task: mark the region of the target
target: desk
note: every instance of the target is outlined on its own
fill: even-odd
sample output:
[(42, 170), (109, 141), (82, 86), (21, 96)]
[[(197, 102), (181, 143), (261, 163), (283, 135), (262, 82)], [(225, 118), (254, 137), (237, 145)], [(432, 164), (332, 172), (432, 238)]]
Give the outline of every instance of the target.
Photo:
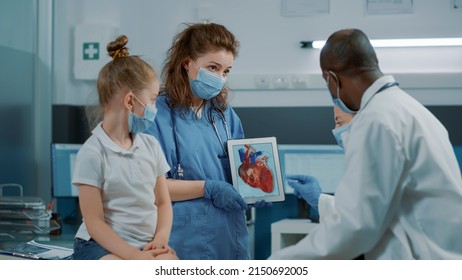
[[(8, 249), (20, 245), (18, 252), (23, 253), (27, 255), (26, 251), (29, 253), (35, 254), (35, 252), (46, 258), (52, 257), (52, 258), (60, 256), (64, 258), (69, 255), (69, 251), (59, 250), (61, 249), (51, 250), (47, 250), (51, 248), (40, 249), (41, 245), (48, 246), (46, 245), (53, 246), (62, 247), (70, 249), (74, 248), (73, 247), (73, 241), (56, 238), (51, 238), (43, 236), (34, 236), (36, 237), (27, 240), (19, 241), (21, 239), (17, 239), (13, 241), (3, 242), (0, 245), (0, 249), (5, 249), (9, 251)], [(7, 254), (0, 253), (0, 260), (30, 260), (30, 258), (24, 258)], [(39, 247), (35, 247), (32, 245), (26, 249), (26, 243), (32, 240), (40, 244)]]
[(271, 251), (272, 253), (281, 249), (288, 246), (295, 244), (303, 238), (313, 230), (313, 229), (320, 224), (313, 223), (308, 219), (285, 219), (278, 221), (271, 224)]
[(0, 254), (0, 261), (3, 260), (27, 260), (29, 259), (17, 257), (8, 255)]
[[(0, 249), (5, 249), (26, 242), (33, 240), (43, 244), (52, 245), (70, 248), (73, 248), (75, 233), (77, 225), (64, 223), (62, 227), (62, 234), (56, 235), (42, 234), (28, 233), (6, 234), (0, 235)], [(7, 259), (16, 260), (26, 260), (28, 259), (1, 254), (0, 255), (0, 260), (9, 260)]]

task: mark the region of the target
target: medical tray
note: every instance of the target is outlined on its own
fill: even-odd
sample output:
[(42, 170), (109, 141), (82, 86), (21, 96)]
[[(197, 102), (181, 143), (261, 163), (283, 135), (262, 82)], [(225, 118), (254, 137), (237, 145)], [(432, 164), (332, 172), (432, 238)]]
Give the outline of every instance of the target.
[[(0, 184), (0, 209), (45, 209), (45, 205), (43, 201), (40, 197), (23, 196), (23, 190), (21, 185), (17, 184), (13, 184)], [(19, 191), (19, 196), (3, 196), (3, 189), (8, 187), (15, 188)]]

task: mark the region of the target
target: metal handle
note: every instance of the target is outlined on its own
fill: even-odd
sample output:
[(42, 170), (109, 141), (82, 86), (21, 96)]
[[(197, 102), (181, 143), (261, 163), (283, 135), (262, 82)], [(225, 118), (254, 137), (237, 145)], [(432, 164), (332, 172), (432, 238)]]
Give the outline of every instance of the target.
[(19, 193), (22, 198), (23, 194), (23, 188), (20, 184), (12, 183), (6, 183), (4, 184), (0, 184), (0, 196), (3, 196), (3, 188), (10, 187), (14, 188), (18, 188), (19, 189)]

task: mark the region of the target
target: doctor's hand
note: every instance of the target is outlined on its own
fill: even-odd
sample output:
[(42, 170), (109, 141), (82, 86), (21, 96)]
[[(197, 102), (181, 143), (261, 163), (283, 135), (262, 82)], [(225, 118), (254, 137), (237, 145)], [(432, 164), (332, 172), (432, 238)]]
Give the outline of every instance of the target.
[(304, 199), (307, 203), (317, 211), (318, 211), (318, 206), (319, 198), (321, 194), (321, 188), (318, 181), (315, 177), (303, 175), (290, 175), (285, 178), (289, 180), (288, 183), (294, 189), (296, 194), (300, 197)]
[(247, 209), (247, 204), (239, 193), (235, 189), (232, 185), (224, 181), (210, 180), (206, 180), (204, 187), (204, 197), (211, 200), (215, 207), (229, 211), (241, 211)]

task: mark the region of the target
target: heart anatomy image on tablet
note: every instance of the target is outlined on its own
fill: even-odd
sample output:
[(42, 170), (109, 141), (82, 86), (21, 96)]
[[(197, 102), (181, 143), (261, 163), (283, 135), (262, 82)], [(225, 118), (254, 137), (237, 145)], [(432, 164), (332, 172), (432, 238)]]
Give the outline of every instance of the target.
[[(268, 152), (264, 152), (266, 144), (261, 144), (253, 146), (263, 146), (259, 148), (257, 147), (253, 148), (251, 145), (244, 145), (245, 149), (240, 147), (239, 154), (241, 163), (238, 169), (238, 173), (240, 178), (249, 186), (254, 188), (258, 188), (267, 193), (271, 193), (274, 188), (274, 184), (273, 173), (267, 164), (270, 155)], [(256, 148), (259, 150), (254, 150)]]
[(284, 200), (284, 194), (276, 141), (274, 137), (262, 138), (231, 140), (228, 141), (228, 151), (230, 151), (230, 162), (232, 173), (233, 185), (248, 203), (253, 203), (260, 200), (271, 201), (280, 201)]

